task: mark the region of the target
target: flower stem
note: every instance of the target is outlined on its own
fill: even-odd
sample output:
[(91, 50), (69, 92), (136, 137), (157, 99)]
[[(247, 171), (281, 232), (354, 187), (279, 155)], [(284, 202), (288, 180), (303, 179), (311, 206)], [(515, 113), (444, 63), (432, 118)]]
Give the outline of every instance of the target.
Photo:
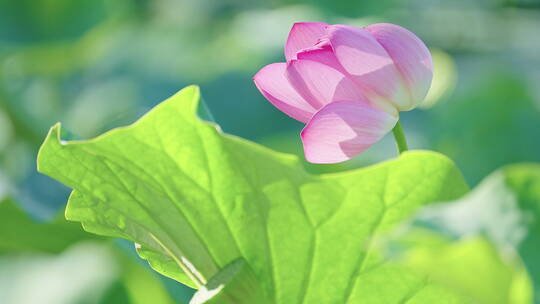
[(403, 129), (400, 123), (400, 121), (398, 121), (392, 131), (396, 142), (397, 149), (399, 153), (400, 154), (408, 150), (408, 148), (406, 140)]

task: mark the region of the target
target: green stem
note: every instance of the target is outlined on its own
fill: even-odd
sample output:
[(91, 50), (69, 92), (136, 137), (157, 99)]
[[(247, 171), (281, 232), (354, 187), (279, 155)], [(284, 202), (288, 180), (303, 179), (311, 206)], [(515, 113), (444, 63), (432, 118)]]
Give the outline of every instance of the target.
[(403, 129), (399, 121), (398, 121), (392, 131), (394, 136), (399, 154), (400, 154), (408, 150), (408, 148), (406, 140)]

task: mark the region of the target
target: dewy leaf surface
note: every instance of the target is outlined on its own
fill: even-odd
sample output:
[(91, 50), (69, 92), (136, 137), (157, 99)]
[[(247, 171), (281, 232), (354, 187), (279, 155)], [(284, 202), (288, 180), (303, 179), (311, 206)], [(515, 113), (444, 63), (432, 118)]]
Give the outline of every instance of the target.
[(99, 234), (129, 239), (140, 245), (139, 253), (158, 271), (183, 283), (200, 288), (232, 261), (243, 259), (256, 278), (265, 298), (274, 303), (434, 303), (464, 303), (460, 299), (422, 277), (384, 260), (375, 251), (374, 236), (387, 231), (413, 213), (419, 207), (432, 202), (456, 199), (468, 190), (463, 178), (450, 160), (440, 154), (422, 151), (405, 153), (397, 159), (363, 169), (343, 173), (317, 176), (307, 174), (296, 157), (275, 152), (236, 137), (222, 134), (215, 125), (200, 120), (196, 115), (199, 98), (199, 89), (193, 86), (184, 89), (159, 105), (131, 126), (114, 130), (92, 140), (64, 142), (60, 138), (60, 125), (53, 126), (38, 155), (39, 170), (73, 188), (66, 212), (67, 219), (81, 222), (86, 230)]

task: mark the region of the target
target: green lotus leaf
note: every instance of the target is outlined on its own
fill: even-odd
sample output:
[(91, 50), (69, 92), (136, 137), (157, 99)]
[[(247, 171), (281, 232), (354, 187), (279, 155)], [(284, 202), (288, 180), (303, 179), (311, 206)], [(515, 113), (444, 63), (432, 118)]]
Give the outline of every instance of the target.
[[(405, 152), (398, 158), (370, 167), (336, 174), (312, 175), (306, 173), (297, 157), (276, 152), (234, 136), (223, 134), (216, 125), (200, 120), (196, 114), (200, 98), (198, 88), (191, 85), (157, 106), (133, 125), (113, 130), (91, 140), (65, 142), (60, 137), (60, 124), (53, 127), (41, 148), (38, 158), (38, 169), (74, 189), (67, 206), (66, 215), (69, 220), (81, 222), (86, 230), (97, 234), (128, 239), (138, 244), (139, 252), (158, 271), (183, 283), (200, 289), (215, 290), (213, 282), (225, 282), (220, 303), (254, 303), (253, 293), (243, 299), (230, 300), (238, 293), (233, 287), (259, 289), (258, 303), (405, 303), (469, 303), (444, 287), (432, 283), (423, 276), (388, 261), (376, 250), (375, 237), (392, 229), (422, 206), (433, 202), (457, 199), (469, 190), (460, 172), (448, 158), (437, 153), (425, 151)], [(231, 272), (225, 269), (238, 260), (245, 265)], [(240, 283), (230, 273), (252, 281)]]

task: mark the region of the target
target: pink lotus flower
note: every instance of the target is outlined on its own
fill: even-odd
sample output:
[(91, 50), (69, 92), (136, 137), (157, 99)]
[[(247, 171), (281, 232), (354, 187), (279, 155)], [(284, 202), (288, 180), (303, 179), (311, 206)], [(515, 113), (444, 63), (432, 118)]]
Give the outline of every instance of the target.
[(420, 39), (408, 30), (397, 25), (382, 23), (374, 24), (361, 28), (343, 25), (330, 25), (318, 22), (295, 23), (290, 32), (285, 48), (286, 63), (273, 63), (262, 68), (254, 77), (254, 82), (262, 94), (275, 106), (288, 115), (307, 124), (301, 133), (306, 160), (315, 163), (333, 163), (347, 160), (361, 153), (379, 140), (394, 127), (398, 120), (398, 112), (414, 109), (424, 98), (430, 86), (432, 77), (432, 60), (428, 49)]

